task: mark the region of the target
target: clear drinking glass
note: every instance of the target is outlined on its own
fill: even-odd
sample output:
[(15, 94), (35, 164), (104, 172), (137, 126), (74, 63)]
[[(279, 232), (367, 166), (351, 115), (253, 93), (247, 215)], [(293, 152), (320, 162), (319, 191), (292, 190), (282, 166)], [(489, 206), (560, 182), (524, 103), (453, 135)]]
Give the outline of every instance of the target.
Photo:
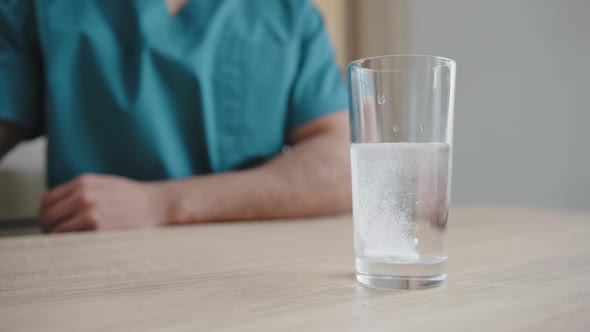
[(362, 283), (373, 287), (395, 289), (427, 288), (442, 284), (446, 278), (447, 244), (446, 228), (450, 195), (455, 74), (455, 61), (441, 57), (418, 55), (395, 55), (369, 58), (352, 62), (348, 67), (354, 234), (354, 239), (357, 279)]

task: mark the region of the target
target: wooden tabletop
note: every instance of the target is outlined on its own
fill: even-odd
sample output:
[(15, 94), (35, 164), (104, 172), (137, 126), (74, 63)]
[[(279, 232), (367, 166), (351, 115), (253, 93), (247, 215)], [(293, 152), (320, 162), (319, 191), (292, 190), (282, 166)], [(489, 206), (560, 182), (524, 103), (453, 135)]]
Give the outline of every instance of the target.
[(363, 331), (590, 331), (590, 217), (549, 211), (496, 208), (452, 209), (450, 220), (449, 276), (446, 284), (437, 288), (415, 291), (388, 291), (365, 288), (354, 280), (351, 217), (347, 216), (303, 220), (225, 223), (163, 228), (137, 232), (26, 236), (0, 239), (0, 331)]

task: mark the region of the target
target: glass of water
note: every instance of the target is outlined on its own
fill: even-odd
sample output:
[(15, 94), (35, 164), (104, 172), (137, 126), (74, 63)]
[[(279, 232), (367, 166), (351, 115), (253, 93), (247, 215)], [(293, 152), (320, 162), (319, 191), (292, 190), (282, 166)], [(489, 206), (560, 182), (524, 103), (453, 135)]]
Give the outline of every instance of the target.
[(351, 158), (353, 201), (354, 241), (357, 279), (363, 284), (374, 287), (392, 289), (407, 289), (432, 287), (442, 284), (446, 278), (447, 244), (447, 225), (452, 164), (453, 111), (454, 105), (455, 61), (441, 57), (417, 55), (396, 55), (362, 59), (352, 62), (348, 67), (350, 123), (351, 131)]

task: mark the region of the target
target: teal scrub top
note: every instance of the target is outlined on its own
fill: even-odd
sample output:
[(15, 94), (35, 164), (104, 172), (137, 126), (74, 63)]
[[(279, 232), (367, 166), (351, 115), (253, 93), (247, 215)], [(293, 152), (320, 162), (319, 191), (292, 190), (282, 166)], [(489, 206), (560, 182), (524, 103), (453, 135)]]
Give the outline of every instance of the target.
[(0, 118), (32, 129), (48, 137), (48, 185), (52, 187), (88, 172), (118, 175), (140, 180), (171, 179), (253, 167), (280, 153), (289, 134), (301, 125), (328, 113), (346, 108), (346, 93), (321, 16), (313, 5), (303, 0), (208, 0), (190, 1), (172, 17), (163, 0), (54, 0), (0, 0)]

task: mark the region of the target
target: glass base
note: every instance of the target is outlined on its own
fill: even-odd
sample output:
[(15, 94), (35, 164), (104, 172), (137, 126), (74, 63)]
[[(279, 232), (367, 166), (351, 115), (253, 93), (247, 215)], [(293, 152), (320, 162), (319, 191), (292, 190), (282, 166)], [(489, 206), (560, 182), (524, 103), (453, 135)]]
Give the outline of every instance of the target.
[(446, 274), (436, 276), (424, 277), (393, 276), (373, 275), (366, 275), (358, 273), (357, 272), (356, 277), (359, 282), (367, 286), (375, 288), (394, 290), (399, 289), (421, 289), (430, 288), (442, 285), (446, 279)]
[(356, 277), (358, 281), (365, 285), (372, 287), (386, 289), (419, 289), (435, 287), (443, 284), (446, 279), (446, 257), (436, 260), (420, 263), (422, 264), (406, 264), (380, 263), (364, 260), (356, 257)]

